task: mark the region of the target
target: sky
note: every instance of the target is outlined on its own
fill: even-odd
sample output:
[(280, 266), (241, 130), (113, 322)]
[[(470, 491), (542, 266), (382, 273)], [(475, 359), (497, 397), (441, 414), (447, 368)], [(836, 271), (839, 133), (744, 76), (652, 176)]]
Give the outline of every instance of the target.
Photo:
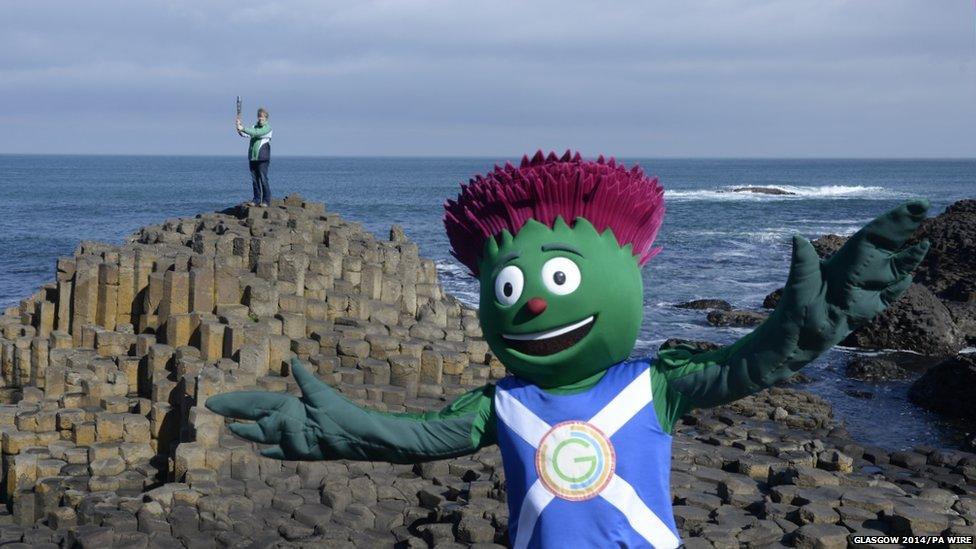
[(0, 101), (7, 108), (0, 133), (0, 153), (133, 154), (240, 154), (245, 145), (233, 130), (235, 96), (242, 95), (248, 121), (260, 105), (270, 110), (275, 155), (517, 156), (541, 148), (630, 157), (976, 157), (976, 7), (973, 0), (746, 0), (484, 1), (144, 0), (0, 0), (5, 22), (0, 33)]

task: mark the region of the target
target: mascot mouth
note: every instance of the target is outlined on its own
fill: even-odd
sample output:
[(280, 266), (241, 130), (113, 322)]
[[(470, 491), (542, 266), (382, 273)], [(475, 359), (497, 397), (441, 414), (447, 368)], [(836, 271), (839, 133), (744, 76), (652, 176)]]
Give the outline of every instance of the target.
[(522, 334), (502, 334), (509, 347), (526, 355), (541, 356), (554, 354), (573, 346), (589, 333), (596, 317), (592, 315), (579, 321), (560, 327), (538, 332)]

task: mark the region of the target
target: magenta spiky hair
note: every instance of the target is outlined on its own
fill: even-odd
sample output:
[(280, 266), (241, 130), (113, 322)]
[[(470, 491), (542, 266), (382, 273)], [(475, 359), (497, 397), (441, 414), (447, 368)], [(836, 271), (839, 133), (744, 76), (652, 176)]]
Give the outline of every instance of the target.
[(656, 178), (648, 178), (637, 164), (629, 170), (611, 158), (607, 161), (601, 156), (595, 161), (584, 161), (579, 154), (567, 151), (561, 158), (551, 151), (547, 157), (540, 149), (531, 159), (524, 155), (518, 169), (507, 162), (504, 167), (497, 166), (485, 176), (477, 175), (462, 187), (458, 199), (445, 202), (444, 222), (454, 256), (477, 276), (479, 261), (486, 238), (499, 236), (504, 229), (514, 235), (531, 218), (552, 228), (558, 216), (571, 226), (577, 217), (586, 218), (600, 234), (610, 228), (621, 247), (631, 244), (633, 253), (641, 266), (659, 252), (661, 248), (652, 248), (665, 212), (662, 188)]

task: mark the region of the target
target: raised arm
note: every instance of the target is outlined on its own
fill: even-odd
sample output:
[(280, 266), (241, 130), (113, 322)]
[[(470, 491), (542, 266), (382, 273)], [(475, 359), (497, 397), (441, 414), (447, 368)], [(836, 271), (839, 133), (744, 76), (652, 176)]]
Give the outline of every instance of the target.
[(207, 400), (206, 405), (212, 411), (230, 418), (252, 420), (256, 423), (231, 423), (230, 428), (235, 434), (255, 442), (275, 445), (260, 452), (265, 456), (291, 460), (380, 460), (395, 463), (414, 463), (471, 454), (481, 448), (495, 443), (495, 425), (492, 408), (494, 385), (487, 385), (463, 394), (441, 411), (421, 414), (396, 414), (374, 411), (356, 405), (308, 372), (297, 359), (292, 359), (292, 372), (302, 392), (301, 397), (278, 393), (255, 391), (229, 393), (215, 396)]
[(695, 353), (685, 347), (662, 351), (658, 355), (653, 374), (657, 412), (667, 427), (690, 409), (721, 405), (759, 391), (789, 377), (896, 301), (912, 282), (911, 273), (923, 258), (929, 247), (927, 240), (905, 248), (904, 246), (927, 213), (928, 201), (916, 200), (902, 205), (877, 218), (854, 235), (829, 260), (821, 261), (809, 241), (794, 235), (790, 273), (780, 301), (770, 317), (752, 332), (734, 343), (709, 352)]
[(266, 135), (272, 131), (270, 124), (266, 124), (260, 127), (255, 127), (249, 128), (243, 125), (240, 130), (244, 134), (250, 137), (262, 137)]

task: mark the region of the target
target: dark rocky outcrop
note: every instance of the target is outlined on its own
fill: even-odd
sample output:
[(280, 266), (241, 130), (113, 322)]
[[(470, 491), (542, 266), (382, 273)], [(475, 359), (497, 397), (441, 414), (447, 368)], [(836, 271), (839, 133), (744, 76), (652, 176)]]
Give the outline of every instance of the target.
[(727, 311), (719, 310), (714, 310), (709, 312), (706, 318), (708, 323), (713, 326), (720, 327), (750, 327), (759, 325), (768, 317), (768, 313), (759, 311), (741, 310), (731, 310)]
[(811, 241), (811, 243), (822, 260), (828, 259), (847, 242), (848, 237), (841, 236), (833, 234), (827, 234)]
[[(932, 244), (926, 258), (914, 274), (915, 282), (895, 304), (846, 338), (841, 345), (870, 349), (896, 349), (909, 350), (932, 356), (950, 356), (964, 347), (968, 341), (976, 341), (976, 304), (961, 303), (950, 300), (965, 301), (971, 285), (976, 278), (976, 200), (965, 200), (953, 204), (941, 215), (925, 220), (910, 242), (928, 238)], [(829, 259), (849, 238), (829, 233), (811, 241), (821, 259)], [(765, 297), (762, 306), (767, 309), (775, 308), (782, 294), (781, 287)]]
[(963, 302), (949, 301), (944, 302), (959, 332), (960, 337), (966, 340), (967, 344), (972, 345), (976, 345), (976, 301)]
[(782, 189), (774, 187), (746, 186), (748, 187), (742, 187), (734, 188), (731, 192), (743, 192), (759, 194), (776, 195), (796, 195), (796, 193)]
[(777, 306), (779, 301), (782, 296), (783, 288), (778, 288), (766, 296), (763, 301), (762, 306), (765, 309), (773, 309)]
[(976, 386), (976, 354), (961, 354), (935, 365), (913, 384), (909, 392), (909, 398), (915, 403), (925, 408), (946, 416), (966, 420), (976, 426), (976, 398), (973, 393)]
[(949, 310), (929, 289), (919, 284), (912, 284), (897, 302), (876, 317), (868, 324), (851, 333), (842, 343), (843, 345), (868, 349), (897, 349), (910, 350), (931, 356), (951, 356), (963, 348), (964, 341), (959, 334)]
[(871, 348), (903, 348), (935, 356), (946, 356), (954, 354), (969, 342), (976, 342), (976, 200), (962, 200), (951, 205), (940, 215), (925, 220), (913, 236), (911, 242), (929, 239), (931, 246), (924, 260), (913, 274), (915, 282), (896, 304), (845, 340), (845, 344)]
[(911, 374), (894, 361), (889, 359), (879, 357), (857, 356), (852, 359), (846, 366), (845, 371), (847, 377), (862, 381), (874, 382), (907, 379)]
[(960, 301), (976, 301), (976, 199), (958, 201), (946, 208), (945, 212), (935, 217), (925, 220), (914, 236), (914, 240), (928, 239), (932, 244), (926, 257), (915, 273), (915, 280), (931, 289), (936, 295), (945, 300)]
[(718, 299), (698, 299), (674, 305), (676, 308), (680, 308), (698, 310), (719, 310), (728, 311), (732, 310), (732, 306), (726, 301)]

